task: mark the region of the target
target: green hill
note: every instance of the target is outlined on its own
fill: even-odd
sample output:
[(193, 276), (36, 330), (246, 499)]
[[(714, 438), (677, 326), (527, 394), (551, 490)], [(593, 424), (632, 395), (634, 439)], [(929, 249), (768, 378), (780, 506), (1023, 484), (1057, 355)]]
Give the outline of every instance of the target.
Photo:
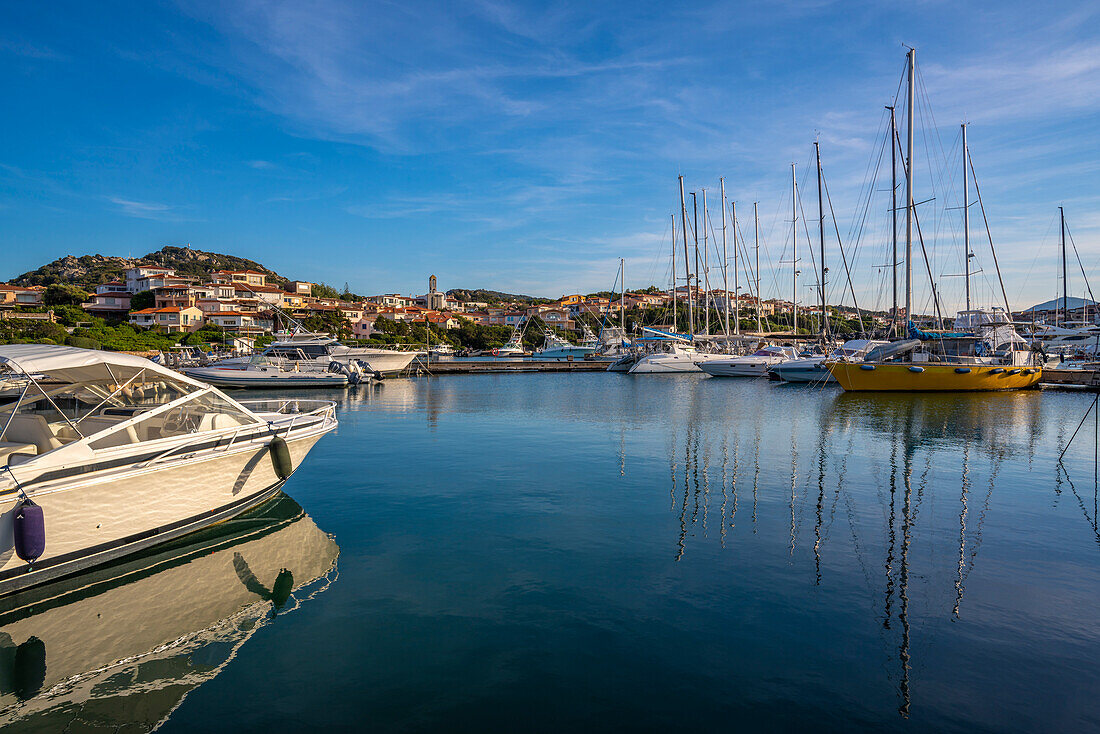
[(114, 279), (120, 279), (127, 268), (142, 265), (151, 265), (173, 268), (180, 275), (201, 278), (216, 270), (242, 270), (249, 269), (268, 274), (270, 284), (284, 286), (288, 279), (256, 262), (245, 258), (182, 247), (166, 246), (141, 258), (126, 258), (100, 255), (66, 256), (19, 276), (10, 282), (19, 285), (49, 285), (57, 283), (75, 285), (88, 290), (94, 290), (95, 286)]

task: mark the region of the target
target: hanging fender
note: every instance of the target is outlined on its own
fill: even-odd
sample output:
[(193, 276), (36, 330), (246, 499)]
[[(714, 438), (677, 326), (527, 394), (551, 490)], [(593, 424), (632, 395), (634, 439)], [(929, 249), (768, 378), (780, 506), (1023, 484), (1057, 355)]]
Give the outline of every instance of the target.
[(276, 436), (271, 441), (269, 445), (269, 449), (274, 472), (282, 480), (286, 480), (293, 472), (293, 464), (287, 443), (282, 437)]
[(45, 544), (45, 536), (44, 517), (42, 508), (27, 497), (14, 514), (14, 542), (16, 553), (20, 559), (31, 564), (44, 554)]

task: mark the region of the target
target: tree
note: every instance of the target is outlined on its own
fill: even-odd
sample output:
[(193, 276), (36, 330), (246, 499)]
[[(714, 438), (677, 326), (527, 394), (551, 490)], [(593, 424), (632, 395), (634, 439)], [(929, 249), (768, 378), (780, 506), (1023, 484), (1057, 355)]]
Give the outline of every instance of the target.
[(89, 297), (89, 293), (79, 287), (63, 284), (55, 283), (47, 286), (43, 298), (44, 305), (68, 305), (77, 306), (87, 301)]
[(131, 311), (141, 310), (154, 307), (155, 303), (155, 298), (154, 293), (150, 290), (146, 290), (134, 294), (131, 300)]

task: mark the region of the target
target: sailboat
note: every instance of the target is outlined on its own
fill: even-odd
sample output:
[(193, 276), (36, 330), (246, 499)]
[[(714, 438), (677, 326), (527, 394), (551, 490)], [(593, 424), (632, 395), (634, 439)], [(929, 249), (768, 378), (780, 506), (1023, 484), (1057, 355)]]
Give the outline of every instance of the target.
[[(1040, 381), (1042, 368), (1033, 352), (1021, 347), (1022, 339), (1007, 338), (1007, 349), (999, 349), (1008, 332), (1015, 334), (1008, 319), (1007, 297), (1004, 323), (990, 322), (971, 332), (921, 331), (912, 321), (912, 299), (913, 228), (916, 218), (913, 181), (914, 165), (915, 48), (907, 52), (907, 153), (905, 161), (906, 192), (905, 309), (909, 338), (871, 350), (863, 362), (831, 361), (826, 362), (831, 374), (846, 391), (986, 391), (1013, 390), (1034, 387)], [(969, 263), (970, 258), (968, 186), (965, 173), (974, 169), (967, 149), (964, 124), (963, 139), (964, 198), (963, 202), (967, 306), (970, 312)], [(897, 136), (891, 113), (892, 146)]]

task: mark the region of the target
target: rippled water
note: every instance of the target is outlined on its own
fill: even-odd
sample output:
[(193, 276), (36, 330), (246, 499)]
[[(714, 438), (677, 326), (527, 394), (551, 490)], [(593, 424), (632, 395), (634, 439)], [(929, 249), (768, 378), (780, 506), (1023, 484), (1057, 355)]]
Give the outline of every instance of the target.
[[(175, 581), (180, 619), (192, 618), (205, 644), (166, 649), (97, 682), (108, 694), (85, 702), (71, 689), (51, 705), (46, 690), (27, 701), (88, 726), (168, 717), (163, 731), (250, 731), (309, 728), (409, 731), (725, 730), (1098, 731), (1100, 542), (1096, 524), (1095, 425), (1091, 414), (1058, 468), (1057, 458), (1094, 399), (1090, 394), (1061, 392), (954, 395), (846, 395), (837, 390), (701, 377), (604, 374), (518, 374), (399, 380), (339, 393), (341, 428), (321, 441), (285, 490), (309, 514), (289, 524), (313, 543), (269, 532), (267, 546), (250, 546), (257, 584), (241, 582), (238, 540), (201, 557), (238, 573), (193, 572)], [(276, 555), (307, 585), (278, 606)], [(64, 647), (86, 645), (86, 629), (46, 640), (46, 670)], [(228, 621), (190, 611), (194, 597), (247, 611)], [(14, 645), (37, 623), (0, 618), (0, 654), (8, 631)], [(133, 604), (164, 571), (153, 570), (141, 581), (115, 582)], [(156, 627), (164, 599), (125, 617), (128, 625)], [(80, 600), (99, 615), (113, 613), (106, 594)]]

